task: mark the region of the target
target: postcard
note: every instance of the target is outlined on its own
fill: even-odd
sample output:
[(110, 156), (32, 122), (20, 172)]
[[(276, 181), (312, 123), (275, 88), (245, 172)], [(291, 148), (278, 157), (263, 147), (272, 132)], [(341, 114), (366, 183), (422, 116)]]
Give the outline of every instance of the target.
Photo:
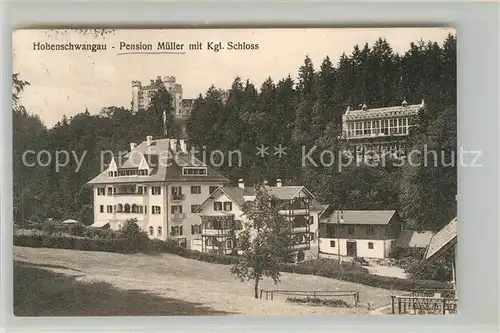
[(30, 29), (13, 31), (14, 251), (14, 315), (19, 316), (154, 316), (241, 315), (256, 316), (359, 315), (447, 315), (456, 313), (457, 173), (457, 103), (456, 32), (449, 28), (227, 28), (221, 29)]

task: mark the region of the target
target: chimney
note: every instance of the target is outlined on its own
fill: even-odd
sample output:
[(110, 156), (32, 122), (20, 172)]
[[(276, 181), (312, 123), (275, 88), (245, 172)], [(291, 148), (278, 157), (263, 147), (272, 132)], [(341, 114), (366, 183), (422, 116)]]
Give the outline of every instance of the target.
[(282, 187), (282, 183), (281, 179), (277, 179), (276, 182), (276, 187)]
[(179, 142), (180, 144), (180, 148), (182, 152), (182, 153), (186, 154), (188, 153), (186, 143), (187, 142), (183, 139), (182, 138)]
[(175, 153), (177, 152), (177, 139), (170, 139), (170, 148), (174, 154)]
[(406, 99), (404, 99), (401, 105), (404, 107), (408, 105), (408, 101), (407, 103)]
[(239, 179), (238, 182), (238, 187), (244, 189), (245, 187), (244, 181), (243, 179)]
[(137, 146), (137, 144), (133, 142), (131, 142), (130, 145), (130, 151), (134, 150)]
[(153, 139), (154, 138), (150, 135), (146, 137), (146, 145), (147, 147), (151, 146), (151, 144)]
[(362, 110), (367, 110), (367, 105), (364, 103), (362, 106)]

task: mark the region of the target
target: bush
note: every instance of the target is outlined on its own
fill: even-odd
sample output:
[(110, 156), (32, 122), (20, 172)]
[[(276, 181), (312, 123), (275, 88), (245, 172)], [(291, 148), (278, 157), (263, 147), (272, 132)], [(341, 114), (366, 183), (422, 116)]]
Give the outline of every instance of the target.
[(285, 300), (288, 302), (302, 304), (310, 304), (314, 305), (327, 306), (341, 308), (348, 308), (352, 307), (344, 300), (340, 299), (322, 299), (315, 297), (308, 297), (304, 298), (296, 297), (290, 297)]
[(417, 259), (422, 259), (425, 253), (425, 248), (405, 247), (396, 246), (391, 249), (390, 257), (394, 259), (402, 259), (410, 257)]
[(136, 251), (134, 247), (127, 239), (106, 239), (88, 238), (63, 235), (14, 235), (14, 245), (17, 246), (33, 247), (38, 248), (43, 247), (65, 249), (72, 249), (86, 251), (96, 251), (120, 253), (132, 253)]

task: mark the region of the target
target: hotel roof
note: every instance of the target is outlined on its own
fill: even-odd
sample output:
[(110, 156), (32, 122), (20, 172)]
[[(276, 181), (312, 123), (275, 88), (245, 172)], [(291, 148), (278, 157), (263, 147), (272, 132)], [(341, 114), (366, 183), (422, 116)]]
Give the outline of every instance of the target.
[[(266, 186), (265, 189), (267, 190), (268, 194), (274, 196), (279, 199), (284, 200), (290, 200), (296, 197), (300, 192), (304, 191), (312, 199), (311, 210), (320, 210), (320, 211), (324, 208), (304, 186), (282, 186), (276, 187)], [(247, 187), (243, 188), (239, 187), (219, 187), (216, 191), (220, 191), (228, 196), (234, 203), (240, 207), (245, 203), (245, 196), (255, 196), (255, 189), (252, 187)], [(198, 210), (198, 213), (212, 196), (213, 197), (214, 192), (205, 202), (201, 204)]]
[(339, 224), (353, 224), (376, 225), (384, 225), (388, 224), (391, 220), (398, 213), (394, 210), (381, 210), (377, 211), (373, 210), (348, 210), (340, 211), (336, 210), (328, 217), (322, 219), (321, 223), (337, 223), (337, 215), (340, 220)]
[(456, 244), (457, 238), (457, 219), (456, 217), (451, 221), (439, 231), (431, 238), (430, 242), (425, 254), (425, 260), (431, 260), (438, 257), (442, 253), (447, 251), (451, 247)]
[(412, 116), (417, 115), (419, 111), (423, 109), (425, 106), (423, 99), (421, 104), (408, 105), (404, 102), (398, 106), (378, 108), (371, 109), (363, 107), (361, 110), (351, 110), (348, 108), (343, 117), (345, 121), (372, 119), (386, 118), (406, 116)]
[[(137, 175), (110, 177), (108, 168), (87, 183), (88, 185), (105, 184), (115, 184), (157, 182), (212, 182), (227, 183), (229, 180), (188, 152), (184, 153), (174, 145), (175, 151), (172, 148), (173, 139), (159, 139), (155, 140), (151, 139), (149, 147), (146, 140), (144, 141), (124, 156), (122, 160), (118, 158), (114, 158), (118, 170), (129, 169), (137, 169), (144, 159), (150, 169), (149, 175)], [(183, 175), (182, 170), (183, 167), (202, 167), (207, 169), (207, 173), (205, 176), (199, 175)]]

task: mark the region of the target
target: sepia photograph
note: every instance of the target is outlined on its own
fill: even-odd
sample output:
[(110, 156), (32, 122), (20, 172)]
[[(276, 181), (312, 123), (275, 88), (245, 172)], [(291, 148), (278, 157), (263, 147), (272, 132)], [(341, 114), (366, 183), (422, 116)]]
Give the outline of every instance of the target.
[(23, 317), (72, 316), (260, 316), (369, 315), (408, 316), (457, 314), (458, 299), (456, 267), (457, 222), (457, 167), (481, 167), (481, 153), (457, 148), (457, 34), (452, 28), (376, 28), (22, 29), (13, 32), (12, 106), (13, 110), (13, 219), (14, 315)]

